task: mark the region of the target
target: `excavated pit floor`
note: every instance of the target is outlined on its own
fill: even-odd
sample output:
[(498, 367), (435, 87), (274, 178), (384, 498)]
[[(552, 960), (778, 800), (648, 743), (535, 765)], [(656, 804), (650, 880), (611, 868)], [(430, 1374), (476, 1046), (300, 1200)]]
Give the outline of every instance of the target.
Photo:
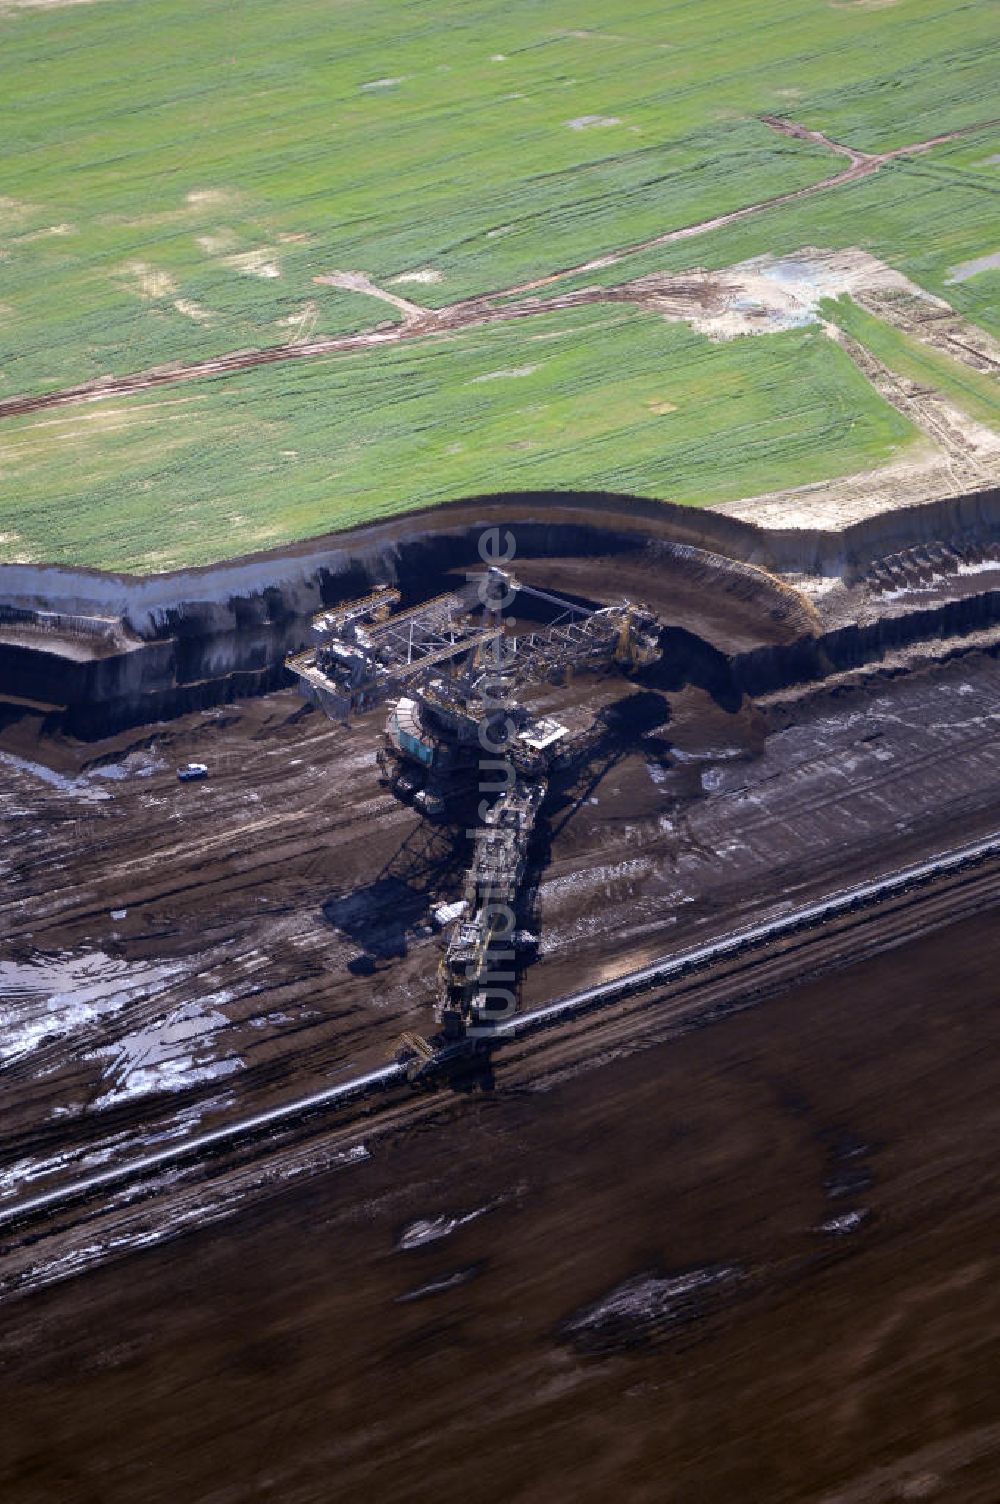
[[(33, 739), (28, 718), (0, 740), (0, 819), (9, 835), (0, 859), (10, 902), (0, 969), (5, 1111), (0, 1136), (0, 1183), (8, 1194), (27, 1194), (102, 1162), (110, 1149), (130, 1154), (383, 1064), (402, 1029), (430, 1032), (441, 939), (428, 927), (433, 907), (459, 896), (470, 848), (462, 826), (429, 824), (378, 786), (374, 757), (384, 714), (336, 727), (284, 691), (89, 744)], [(820, 688), (790, 709), (761, 710), (731, 690), (710, 652), (680, 660), (671, 653), (636, 683), (611, 673), (539, 692), (538, 708), (572, 718), (602, 711), (609, 733), (589, 767), (552, 790), (535, 845), (528, 926), (538, 953), (522, 975), (520, 1005), (529, 1008), (657, 957), (994, 829), (1000, 748), (996, 735), (1000, 664), (987, 652), (826, 693)], [(801, 627), (772, 592), (761, 603), (738, 577), (714, 597), (644, 553), (605, 559), (524, 561), (523, 578), (596, 600), (628, 592), (693, 625), (726, 654), (792, 640)], [(209, 763), (207, 782), (179, 785), (174, 768), (190, 758)]]
[[(445, 1096), (432, 1119), (354, 1153), (263, 1200), (234, 1201), (214, 1226), (174, 1205), (165, 1238), (104, 1266), (99, 1231), (19, 1299), (8, 1296), (0, 1354), (0, 1493), (15, 1502), (312, 1499), (664, 1499), (664, 1483), (705, 1500), (885, 1501), (939, 1496), (991, 1504), (1000, 1437), (994, 1393), (995, 1253), (995, 923), (988, 913), (637, 1056), (599, 1065), (575, 1057), (533, 1088), (504, 1092), (502, 1056), (493, 1095)], [(440, 940), (425, 928), (430, 908), (459, 891), (468, 850), (460, 834), (424, 822), (378, 787), (374, 759), (382, 715), (337, 728), (284, 691), (89, 744), (35, 738), (30, 715), (0, 736), (0, 872), (9, 896), (0, 966), (0, 1197), (6, 1201), (381, 1064), (402, 1028), (429, 1029)], [(634, 555), (521, 565), (523, 578), (597, 600), (628, 592), (687, 622), (714, 647), (663, 663), (640, 681), (588, 676), (538, 696), (540, 709), (606, 716), (610, 735), (585, 777), (553, 791), (535, 857), (537, 958), (522, 978), (526, 1007), (996, 830), (1000, 663), (987, 646), (907, 672), (905, 661), (755, 707), (726, 684), (719, 655), (792, 642), (802, 625), (738, 585), (714, 596)], [(207, 782), (181, 786), (173, 770), (189, 758), (210, 764)]]
[(178, 1228), (173, 1239), (6, 1305), (0, 1344), (0, 1492), (16, 1504), (212, 1500), (214, 1504), (453, 1500), (604, 1500), (872, 1504), (931, 1498), (993, 1504), (1000, 1449), (998, 1402), (997, 1093), (996, 925), (988, 914), (671, 1043), (533, 1091), (443, 1104), (430, 1128), (372, 1144), (372, 1151), (214, 1226)]

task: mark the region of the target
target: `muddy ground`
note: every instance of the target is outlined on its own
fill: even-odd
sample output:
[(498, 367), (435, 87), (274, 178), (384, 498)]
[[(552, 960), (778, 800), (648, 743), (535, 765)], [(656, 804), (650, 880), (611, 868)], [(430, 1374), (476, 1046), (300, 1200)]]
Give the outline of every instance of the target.
[(699, 1033), (533, 1093), (498, 1094), (444, 1110), (432, 1130), (380, 1143), (372, 1155), (220, 1224), (7, 1305), (0, 1337), (0, 1493), (19, 1504), (275, 1500), (603, 1500), (869, 1504), (924, 1499), (993, 1504), (1000, 1453), (997, 1208), (997, 929), (990, 916), (783, 997)]
[[(849, 1504), (932, 1497), (986, 1502), (1000, 1451), (1000, 1419), (987, 1376), (995, 1364), (995, 924), (988, 914), (640, 1054), (566, 1052), (548, 1077), (497, 1073), (494, 1091), (445, 1096), (414, 1126), (309, 1155), (245, 1202), (218, 1170), (218, 1220), (167, 1182), (168, 1231), (109, 1243), (88, 1210), (65, 1256), (38, 1243), (40, 1277), (18, 1289), (0, 1277), (0, 1496), (16, 1501), (419, 1499), (819, 1500)], [(430, 1030), (440, 940), (426, 925), (432, 907), (458, 893), (469, 849), (461, 827), (428, 825), (378, 786), (374, 761), (382, 715), (335, 727), (285, 691), (89, 744), (35, 738), (30, 717), (6, 729), (0, 748), (5, 908), (0, 970), (0, 1199), (3, 1203), (383, 1063), (402, 1028)], [(715, 651), (671, 653), (637, 680), (585, 676), (538, 696), (539, 708), (576, 718), (601, 713), (606, 734), (588, 770), (553, 791), (537, 845), (529, 912), (538, 954), (521, 979), (525, 1008), (997, 830), (999, 662), (986, 645), (912, 667), (904, 660), (755, 704), (735, 693)], [(675, 589), (639, 558), (538, 563), (548, 586), (588, 596)], [(691, 610), (729, 651), (793, 633), (738, 594)], [(181, 786), (173, 769), (191, 757), (210, 764), (207, 782)]]
[[(468, 823), (431, 825), (379, 787), (374, 757), (384, 719), (379, 712), (341, 728), (282, 692), (84, 746), (6, 734), (0, 812), (8, 838), (1, 859), (9, 895), (2, 955), (4, 1116), (0, 1132), (0, 1190), (16, 1196), (104, 1162), (109, 1151), (133, 1153), (384, 1064), (403, 1028), (431, 1033), (441, 939), (429, 926), (433, 908), (460, 895), (469, 854)], [(984, 651), (883, 680), (869, 679), (763, 709), (734, 693), (711, 656), (676, 661), (670, 653), (636, 683), (617, 675), (587, 676), (538, 696), (539, 708), (573, 718), (602, 713), (606, 732), (590, 765), (551, 792), (535, 846), (523, 924), (538, 942), (521, 979), (521, 1006), (532, 1007), (680, 948), (993, 831), (1000, 753), (995, 734), (1000, 664)], [(612, 577), (608, 561), (545, 563), (549, 585), (571, 591)], [(750, 632), (750, 603), (734, 597), (726, 607), (730, 643)], [(203, 784), (179, 785), (174, 768), (191, 757), (208, 762), (212, 776)], [(616, 560), (615, 587), (636, 589), (638, 564)]]

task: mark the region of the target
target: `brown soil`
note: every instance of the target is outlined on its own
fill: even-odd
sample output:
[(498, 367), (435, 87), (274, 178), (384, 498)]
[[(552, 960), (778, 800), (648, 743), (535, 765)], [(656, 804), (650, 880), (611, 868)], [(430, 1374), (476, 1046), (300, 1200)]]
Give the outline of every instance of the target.
[[(0, 1496), (14, 1504), (466, 1499), (887, 1504), (920, 1497), (993, 1504), (999, 1448), (996, 1209), (998, 931), (990, 912), (906, 945), (878, 919), (888, 953), (807, 985), (794, 946), (752, 974), (700, 979), (699, 1031), (656, 1043), (685, 1018), (680, 996), (622, 1008), (501, 1054), (493, 1090), (410, 1098), (296, 1141), (170, 1175), (0, 1243)], [(440, 941), (422, 931), (428, 907), (456, 894), (466, 848), (377, 789), (373, 757), (382, 717), (336, 728), (283, 692), (91, 746), (32, 741), (27, 719), (0, 749), (6, 927), (2, 966), (66, 979), (32, 1014), (7, 976), (2, 1045), (23, 1044), (1, 1073), (0, 1201), (11, 1199), (381, 1064), (402, 1026), (428, 1030)], [(525, 1007), (996, 830), (1000, 664), (988, 648), (756, 707), (727, 691), (718, 645), (789, 644), (800, 626), (739, 587), (700, 592), (658, 557), (524, 560), (524, 578), (597, 599), (632, 593), (707, 639), (700, 649), (677, 637), (644, 683), (583, 676), (539, 703), (571, 714), (617, 705), (622, 730), (575, 784), (554, 791), (538, 864), (538, 960), (523, 977)], [(172, 769), (190, 757), (211, 765), (207, 783), (180, 786)], [(44, 1038), (28, 1036), (50, 1006), (60, 1022)]]
[[(58, 1179), (117, 1132), (138, 1149), (182, 1119), (209, 1126), (383, 1063), (401, 1029), (430, 1030), (440, 941), (424, 929), (431, 908), (458, 895), (467, 854), (461, 826), (431, 827), (377, 786), (374, 756), (383, 720), (377, 712), (344, 729), (303, 711), (290, 691), (119, 736), (112, 744), (32, 743), (28, 718), (6, 737), (0, 808), (6, 831), (5, 880), (17, 903), (8, 913), (4, 956), (19, 967), (107, 966), (143, 984), (115, 1012), (59, 1028), (7, 1065), (0, 1168), (29, 1161), (40, 1189), (42, 1159)], [(993, 829), (999, 752), (993, 722), (1000, 668), (987, 651), (880, 684), (861, 682), (793, 703), (769, 720), (732, 692), (718, 651), (681, 636), (643, 684), (587, 676), (538, 697), (538, 708), (570, 717), (606, 707), (618, 729), (576, 781), (554, 790), (538, 851), (537, 959), (524, 974), (522, 1004), (530, 1007), (659, 955)], [(683, 594), (683, 580), (664, 570), (657, 605), (730, 651), (796, 635), (789, 623), (753, 621), (754, 603), (739, 596)], [(651, 596), (650, 570), (627, 558), (524, 564), (524, 577), (592, 597)], [(181, 1076), (137, 1095), (151, 1036), (201, 1015), (196, 1061), (180, 1047)], [(206, 761), (212, 774), (203, 785), (179, 785), (173, 768), (189, 758)], [(32, 764), (58, 765), (68, 782), (47, 782)]]
[[(0, 1488), (10, 1503), (184, 1501), (483, 1500), (767, 1501), (776, 1504), (890, 1504), (922, 1498), (993, 1504), (1000, 1453), (1000, 1413), (996, 1393), (1000, 1273), (995, 1238), (998, 1016), (991, 1002), (1000, 948), (990, 917), (779, 998), (700, 1033), (530, 1094), (445, 1104), (431, 1130), (378, 1143), (371, 1159), (283, 1192), (245, 1214), (7, 1306), (0, 1352)], [(721, 1268), (730, 1274), (690, 1302), (656, 1301), (657, 1282)], [(820, 1231), (854, 1212), (854, 1231)], [(420, 1221), (442, 1234), (420, 1243)]]

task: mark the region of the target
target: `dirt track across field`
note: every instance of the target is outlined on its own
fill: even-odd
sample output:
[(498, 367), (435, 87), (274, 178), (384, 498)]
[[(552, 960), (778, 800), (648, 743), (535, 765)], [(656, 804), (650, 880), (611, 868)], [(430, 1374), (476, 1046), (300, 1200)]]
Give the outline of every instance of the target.
[[(765, 210), (867, 177), (890, 161), (930, 149), (935, 145), (993, 126), (997, 120), (981, 122), (877, 155), (861, 153), (792, 122), (765, 116), (766, 124), (785, 134), (818, 140), (835, 152), (850, 156), (849, 167), (815, 184), (765, 199), (696, 223), (672, 230), (579, 264), (558, 269), (541, 278), (435, 309), (426, 309), (375, 287), (363, 272), (331, 272), (314, 280), (363, 292), (397, 305), (404, 319), (394, 328), (347, 336), (302, 340), (281, 346), (239, 351), (197, 362), (175, 363), (128, 375), (101, 377), (81, 385), (50, 392), (15, 396), (0, 400), (0, 419), (65, 405), (131, 395), (156, 386), (226, 375), (266, 364), (323, 357), (486, 324), (548, 313), (586, 303), (616, 300), (646, 305), (649, 291), (642, 282), (565, 294), (513, 304), (502, 301), (545, 288), (560, 280), (612, 265), (636, 253), (714, 230)], [(694, 313), (709, 291), (703, 279), (693, 281), (690, 291)], [(667, 279), (683, 293), (684, 277)]]

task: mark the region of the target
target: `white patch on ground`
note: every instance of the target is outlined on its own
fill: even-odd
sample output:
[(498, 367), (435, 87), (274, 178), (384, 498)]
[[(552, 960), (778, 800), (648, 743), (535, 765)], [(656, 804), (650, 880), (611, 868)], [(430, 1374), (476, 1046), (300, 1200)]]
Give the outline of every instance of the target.
[(243, 1062), (236, 1057), (215, 1058), (216, 1034), (228, 1026), (229, 1020), (218, 1008), (231, 1000), (227, 993), (218, 993), (177, 1007), (151, 1025), (121, 1038), (113, 1045), (91, 1053), (86, 1058), (106, 1062), (103, 1075), (109, 1088), (90, 1105), (97, 1110), (116, 1105), (127, 1099), (159, 1092), (182, 1090), (205, 1081), (229, 1075), (242, 1068)]
[(213, 315), (211, 311), (189, 299), (180, 298), (174, 300), (173, 306), (179, 312), (196, 322), (201, 323), (211, 322)]
[(732, 1282), (740, 1276), (737, 1269), (724, 1266), (699, 1270), (671, 1278), (640, 1276), (626, 1281), (566, 1323), (566, 1329), (574, 1335), (581, 1336), (619, 1327), (661, 1325), (680, 1319), (690, 1310), (691, 1297), (710, 1286)]
[(124, 264), (121, 271), (131, 282), (135, 291), (145, 300), (160, 300), (173, 295), (177, 290), (175, 282), (169, 274), (142, 261), (131, 261)]
[[(667, 320), (684, 320), (713, 339), (724, 340), (744, 335), (769, 334), (821, 322), (819, 302), (845, 294), (905, 294), (946, 306), (868, 253), (855, 248), (833, 252), (807, 248), (795, 254), (781, 257), (763, 255), (713, 273), (698, 269), (679, 275), (650, 275), (636, 284), (648, 292)], [(692, 297), (692, 284), (704, 288), (701, 303)]]
[(387, 77), (375, 80), (362, 84), (360, 88), (362, 92), (376, 91), (397, 88), (405, 79), (403, 75), (398, 77)]
[(31, 1054), (47, 1040), (80, 1034), (118, 1013), (139, 998), (146, 998), (166, 988), (181, 969), (178, 965), (126, 962), (96, 950), (80, 955), (60, 954), (34, 957), (30, 962), (0, 962), (0, 1063), (6, 1064)]
[(525, 377), (531, 375), (538, 369), (538, 365), (529, 365), (520, 367), (500, 369), (492, 372), (482, 374), (472, 379), (469, 384), (473, 384), (495, 380)]
[(391, 284), (414, 283), (433, 284), (442, 282), (442, 274), (437, 268), (425, 268), (401, 274), (390, 279)]
[(313, 300), (309, 300), (296, 312), (278, 320), (279, 325), (290, 328), (293, 332), (291, 342), (293, 343), (306, 339), (313, 333), (318, 319), (319, 311), (318, 304)]
[(407, 1224), (401, 1231), (396, 1246), (399, 1250), (408, 1251), (442, 1239), (451, 1235), (456, 1231), (492, 1210), (497, 1203), (491, 1203), (464, 1214), (452, 1216), (444, 1215), (427, 1219), (418, 1219)]
[(186, 204), (194, 208), (224, 205), (234, 200), (235, 195), (224, 189), (212, 188), (192, 190), (187, 193), (185, 197)]
[(61, 237), (76, 231), (76, 227), (69, 223), (62, 223), (49, 226), (19, 237), (19, 241), (21, 245), (55, 237)]
[(424, 317), (428, 311), (420, 305), (376, 286), (364, 272), (338, 270), (333, 272), (315, 276), (313, 280), (316, 284), (333, 286), (342, 290), (355, 292), (384, 301), (398, 309), (403, 315), (405, 321), (413, 321)]
[(21, 10), (46, 9), (62, 8), (85, 3), (95, 3), (95, 0), (0, 0), (0, 15)]
[(622, 123), (621, 119), (617, 117), (610, 117), (592, 114), (575, 117), (565, 123), (571, 129), (577, 131), (589, 129), (616, 126)]
[(949, 269), (949, 274), (945, 279), (946, 283), (951, 284), (959, 283), (983, 272), (994, 270), (1000, 270), (1000, 249), (984, 256), (960, 263)]
[(977, 563), (969, 563), (961, 562), (955, 569), (948, 572), (934, 572), (929, 579), (918, 584), (908, 585), (893, 590), (879, 591), (879, 601), (890, 602), (909, 599), (922, 594), (933, 594), (940, 590), (942, 584), (953, 578), (972, 575), (997, 573), (1000, 569), (1000, 561), (987, 559)]
[(475, 1266), (469, 1266), (451, 1273), (434, 1278), (414, 1289), (394, 1297), (396, 1303), (407, 1303), (443, 1293), (467, 1283), (476, 1276), (477, 1271)]
[(262, 247), (257, 249), (232, 255), (224, 258), (224, 264), (231, 267), (243, 276), (251, 276), (263, 279), (275, 279), (281, 277), (280, 266), (271, 247)]
[(196, 237), (196, 244), (209, 255), (221, 255), (233, 251), (238, 243), (237, 237), (232, 231), (223, 228), (211, 233)]
[(826, 1235), (839, 1236), (845, 1236), (855, 1231), (862, 1226), (870, 1214), (868, 1208), (860, 1208), (830, 1219), (819, 1226), (818, 1231)]

